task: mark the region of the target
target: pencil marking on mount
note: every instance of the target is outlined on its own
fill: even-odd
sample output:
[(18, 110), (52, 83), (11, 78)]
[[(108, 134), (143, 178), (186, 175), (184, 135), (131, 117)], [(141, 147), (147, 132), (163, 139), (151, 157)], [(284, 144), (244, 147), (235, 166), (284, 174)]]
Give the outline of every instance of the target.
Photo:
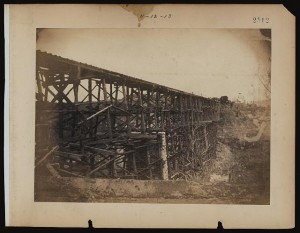
[(127, 11), (131, 13), (137, 17), (138, 23), (138, 27), (142, 26), (141, 25), (141, 21), (145, 18), (140, 16), (150, 14), (154, 9), (154, 5), (150, 4), (138, 4), (140, 5), (132, 4), (121, 4), (120, 6)]

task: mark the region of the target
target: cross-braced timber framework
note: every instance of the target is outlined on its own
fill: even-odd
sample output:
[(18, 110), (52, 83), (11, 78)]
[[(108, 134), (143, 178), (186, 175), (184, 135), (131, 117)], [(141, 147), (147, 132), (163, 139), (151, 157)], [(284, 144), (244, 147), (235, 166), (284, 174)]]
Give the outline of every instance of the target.
[(206, 98), (160, 85), (74, 61), (37, 50), (36, 79), (36, 158), (37, 162), (47, 152), (53, 152), (53, 159), (58, 163), (53, 163), (60, 174), (76, 176), (84, 176), (116, 178), (153, 179), (174, 179), (189, 178), (202, 169), (204, 165), (214, 157), (216, 149), (217, 122), (219, 118), (219, 102), (213, 99)]

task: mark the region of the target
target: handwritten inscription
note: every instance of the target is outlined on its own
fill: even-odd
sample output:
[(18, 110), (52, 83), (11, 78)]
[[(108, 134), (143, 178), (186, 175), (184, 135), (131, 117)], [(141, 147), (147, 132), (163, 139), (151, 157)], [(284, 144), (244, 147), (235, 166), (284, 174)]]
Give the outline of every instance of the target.
[(256, 23), (269, 23), (270, 21), (271, 20), (267, 17), (253, 17), (253, 21), (251, 22)]
[(148, 14), (150, 15), (141, 14), (139, 18), (142, 19), (146, 18), (159, 19), (157, 18), (164, 19), (170, 19), (172, 16), (172, 14)]

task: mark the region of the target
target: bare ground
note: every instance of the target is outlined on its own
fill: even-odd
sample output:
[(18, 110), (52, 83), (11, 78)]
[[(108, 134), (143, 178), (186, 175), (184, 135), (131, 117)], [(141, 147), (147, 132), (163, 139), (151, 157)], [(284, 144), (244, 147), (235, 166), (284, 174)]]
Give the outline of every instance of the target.
[[(91, 179), (64, 177), (62, 178), (57, 178), (49, 176), (37, 176), (35, 183), (35, 201), (70, 202), (119, 202), (152, 203), (177, 203), (230, 204), (269, 204), (270, 188), (270, 122), (267, 111), (256, 111), (244, 108), (233, 111), (227, 108), (227, 113), (220, 124), (218, 131), (218, 138), (217, 153), (216, 157), (197, 177), (190, 181), (156, 181), (122, 180)], [(267, 126), (263, 131), (261, 135), (258, 135), (261, 126), (264, 121)], [(253, 137), (256, 141), (247, 142), (245, 139)]]

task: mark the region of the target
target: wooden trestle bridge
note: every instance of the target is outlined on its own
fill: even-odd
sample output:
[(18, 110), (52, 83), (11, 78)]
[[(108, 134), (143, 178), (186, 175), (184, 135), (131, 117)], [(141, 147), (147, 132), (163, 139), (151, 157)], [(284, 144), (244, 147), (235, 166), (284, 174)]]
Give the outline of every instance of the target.
[(41, 169), (46, 160), (59, 174), (68, 176), (137, 179), (188, 179), (203, 169), (203, 166), (214, 158), (216, 151), (216, 145), (217, 123), (219, 119), (219, 101), (199, 96), (96, 67), (60, 57), (45, 52), (37, 51), (36, 56), (36, 161), (35, 169)]

